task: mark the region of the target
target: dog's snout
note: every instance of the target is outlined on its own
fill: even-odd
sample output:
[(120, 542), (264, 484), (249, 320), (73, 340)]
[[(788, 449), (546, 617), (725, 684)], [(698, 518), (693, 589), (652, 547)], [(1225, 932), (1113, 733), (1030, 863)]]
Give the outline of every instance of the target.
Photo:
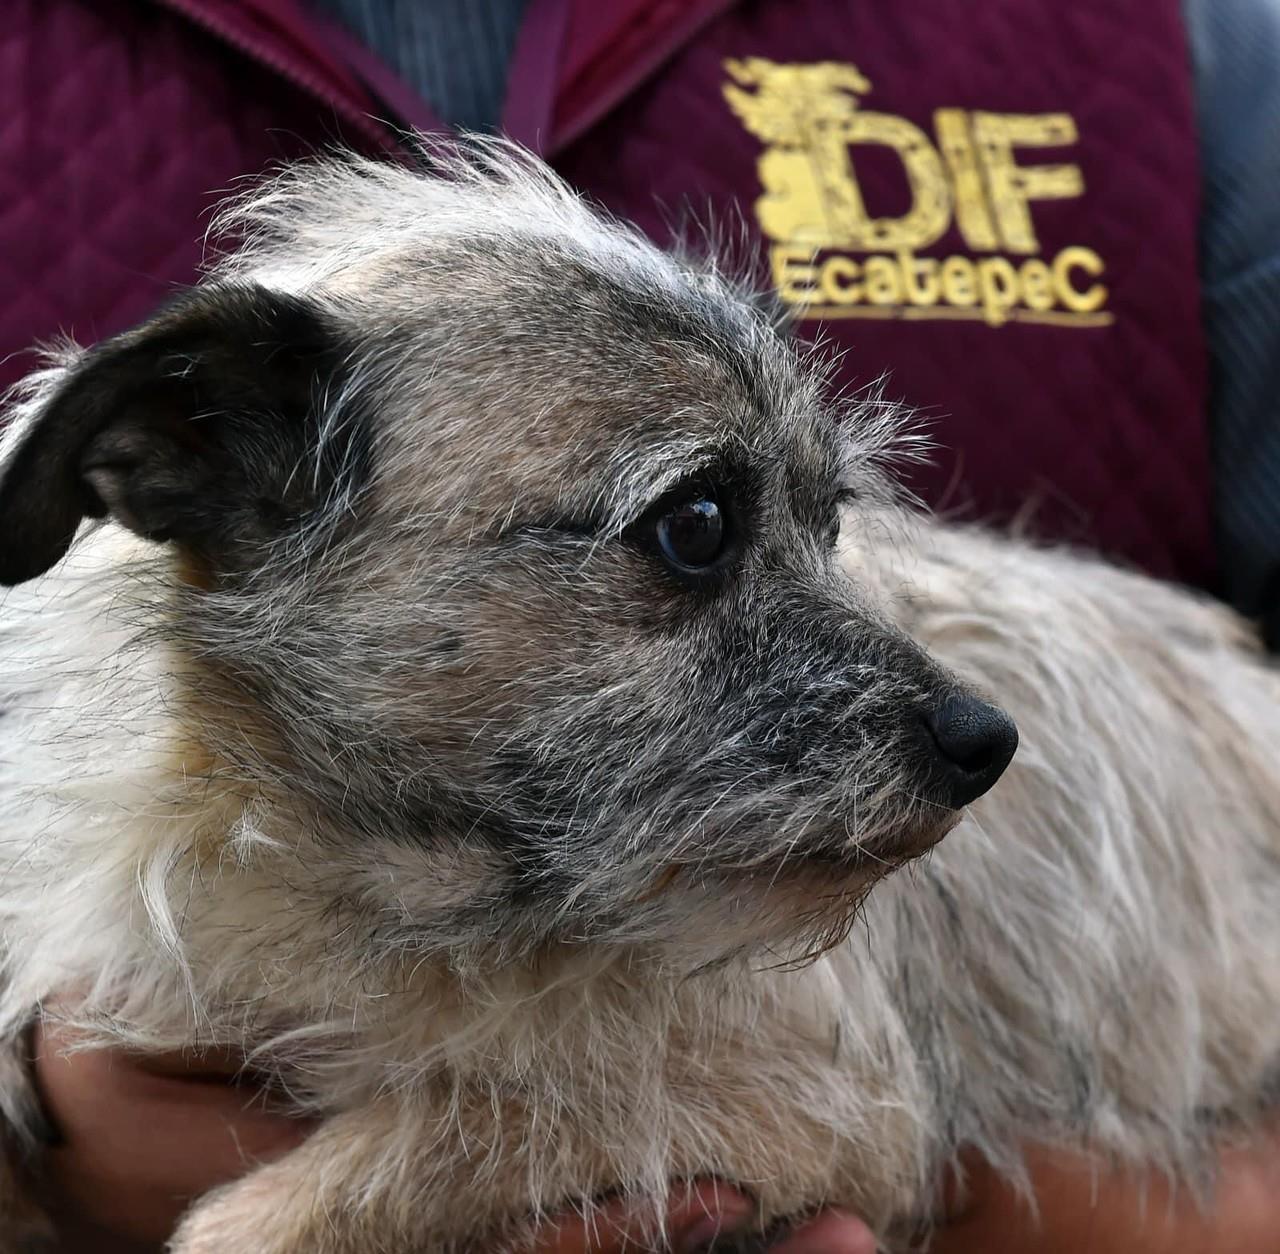
[(922, 714), (922, 718), (933, 752), (932, 780), (946, 804), (956, 809), (968, 805), (990, 789), (1008, 766), (1018, 745), (1018, 731), (1012, 719), (996, 706), (970, 696), (952, 696)]

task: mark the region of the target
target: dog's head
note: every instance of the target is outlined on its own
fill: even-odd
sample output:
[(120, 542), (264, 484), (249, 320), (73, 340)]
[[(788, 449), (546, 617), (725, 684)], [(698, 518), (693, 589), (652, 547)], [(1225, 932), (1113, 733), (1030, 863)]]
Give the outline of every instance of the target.
[(444, 944), (577, 938), (656, 940), (708, 949), (821, 934), (842, 919), (879, 874), (930, 847), (1005, 768), (1017, 738), (1011, 724), (886, 621), (837, 547), (841, 528), (884, 520), (893, 496), (880, 465), (891, 431), (882, 406), (838, 406), (824, 395), (821, 365), (715, 269), (668, 257), (628, 229), (597, 216), (533, 163), (489, 147), (431, 178), (360, 162), (303, 167), (263, 190), (238, 215), (244, 249), (148, 324), (71, 360), (11, 436), (0, 486), (0, 580), (37, 577), (63, 556), (83, 518), (106, 516), (171, 548), (173, 587), (167, 632), (184, 659), (185, 711), (223, 773), (256, 781), (309, 831), (305, 857), (332, 855), (352, 871), (349, 891), (392, 915), (406, 939)]

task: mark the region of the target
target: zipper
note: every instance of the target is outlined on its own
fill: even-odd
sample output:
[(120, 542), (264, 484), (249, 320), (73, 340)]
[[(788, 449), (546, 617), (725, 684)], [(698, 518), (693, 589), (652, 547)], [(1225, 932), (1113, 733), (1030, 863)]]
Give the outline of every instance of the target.
[(367, 137), (375, 140), (382, 149), (395, 149), (395, 143), (392, 135), (370, 115), (304, 68), (276, 55), (204, 10), (197, 0), (150, 0), (156, 5), (176, 13), (214, 37), (308, 94), (361, 131)]

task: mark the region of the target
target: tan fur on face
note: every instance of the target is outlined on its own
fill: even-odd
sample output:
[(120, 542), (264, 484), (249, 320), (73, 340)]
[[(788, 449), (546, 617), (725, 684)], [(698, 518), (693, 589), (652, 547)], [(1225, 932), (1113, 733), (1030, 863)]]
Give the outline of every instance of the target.
[[(879, 472), (894, 418), (874, 402), (832, 414), (816, 370), (720, 277), (672, 260), (588, 211), (548, 175), (490, 149), (440, 183), (357, 162), (294, 171), (242, 211), (251, 241), (210, 283), (260, 282), (320, 302), (350, 338), (350, 369), (323, 399), (328, 424), (370, 423), (373, 472), (340, 498), (342, 525), (285, 539), (243, 580), (192, 580), (189, 562), (106, 525), (89, 528), (64, 563), (0, 601), (0, 1036), (12, 1036), (54, 990), (87, 989), (69, 1014), (107, 1043), (240, 1046), (324, 1124), (303, 1148), (195, 1205), (174, 1247), (185, 1254), (351, 1254), (489, 1250), (520, 1239), (534, 1216), (620, 1188), (654, 1209), (671, 1177), (716, 1175), (751, 1190), (763, 1225), (831, 1202), (858, 1210), (892, 1243), (930, 1210), (938, 1170), (968, 1144), (1017, 1177), (1025, 1141), (1078, 1148), (1207, 1184), (1208, 1151), (1264, 1115), (1280, 1059), (1280, 683), (1243, 622), (1185, 593), (1076, 557), (903, 515)], [(729, 592), (694, 604), (627, 535), (646, 505), (703, 462), (708, 445), (737, 452), (762, 482), (761, 537)], [(900, 721), (958, 677), (996, 696), (1019, 721), (1023, 746), (1005, 778), (925, 857), (881, 879), (958, 818), (919, 797)], [(857, 489), (833, 557), (809, 515), (843, 477)], [(56, 370), (19, 415), (34, 422)], [(17, 1075), (0, 1110), (19, 1123)]]

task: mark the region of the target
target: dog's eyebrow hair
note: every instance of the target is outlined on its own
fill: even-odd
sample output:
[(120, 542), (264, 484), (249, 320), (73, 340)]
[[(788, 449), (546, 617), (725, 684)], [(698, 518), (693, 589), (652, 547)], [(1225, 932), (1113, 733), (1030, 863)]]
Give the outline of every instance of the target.
[(736, 435), (725, 431), (717, 437), (699, 440), (679, 449), (677, 456), (668, 456), (664, 467), (656, 473), (638, 474), (627, 484), (621, 509), (639, 513), (682, 484), (702, 479), (711, 482), (721, 479), (740, 477), (744, 468), (750, 463), (751, 455)]
[(608, 528), (608, 522), (602, 515), (590, 513), (581, 514), (549, 512), (545, 514), (524, 518), (512, 518), (504, 521), (494, 534), (494, 538), (500, 541), (530, 533), (556, 532), (561, 534), (589, 538), (597, 536)]
[(691, 457), (683, 458), (666, 473), (631, 484), (614, 509), (609, 511), (604, 526), (620, 531), (634, 523), (666, 497), (686, 485), (705, 484), (710, 487), (718, 486), (720, 482), (741, 477), (735, 470), (731, 454), (732, 444), (706, 444)]
[(494, 533), (496, 539), (501, 540), (526, 533), (551, 532), (587, 538), (623, 532), (666, 496), (682, 485), (705, 482), (712, 486), (727, 475), (736, 478), (729, 455), (731, 443), (704, 444), (701, 458), (695, 453), (691, 464), (681, 463), (670, 472), (649, 481), (631, 485), (620, 504), (612, 511), (603, 506), (604, 492), (595, 505), (587, 504), (580, 510), (550, 508), (544, 512), (525, 517), (512, 517), (504, 521)]

